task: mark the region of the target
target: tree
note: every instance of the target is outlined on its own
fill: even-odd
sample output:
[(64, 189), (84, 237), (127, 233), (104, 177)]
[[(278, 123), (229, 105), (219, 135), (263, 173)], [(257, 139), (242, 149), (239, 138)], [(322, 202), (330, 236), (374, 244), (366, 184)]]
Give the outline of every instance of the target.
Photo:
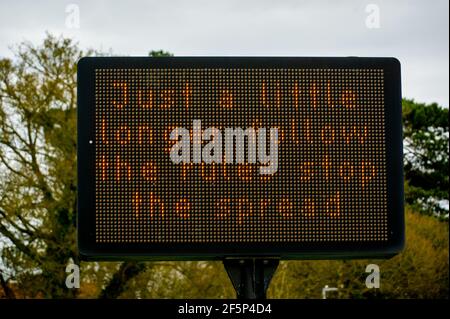
[(162, 50), (153, 50), (149, 52), (149, 56), (154, 57), (170, 57), (174, 55), (172, 53)]
[[(1, 262), (0, 267), (8, 270), (4, 278), (2, 273), (2, 285), (6, 286), (6, 280), (14, 280), (22, 291), (26, 291), (28, 297), (75, 297), (79, 291), (75, 289), (65, 289), (64, 284), (66, 276), (65, 267), (70, 262), (80, 263), (76, 247), (76, 216), (77, 208), (76, 195), (77, 191), (76, 166), (76, 66), (79, 58), (94, 53), (91, 51), (83, 52), (70, 39), (58, 38), (48, 35), (41, 46), (36, 47), (28, 43), (21, 44), (15, 51), (15, 59), (0, 59), (0, 181), (0, 212)], [(144, 264), (130, 262), (122, 264), (101, 293), (102, 296), (116, 297), (121, 291), (119, 287), (145, 269)], [(154, 51), (153, 55), (160, 56), (169, 55), (162, 51)]]
[[(339, 288), (337, 292), (329, 294), (329, 298), (357, 299), (364, 298), (381, 298), (385, 299), (404, 298), (429, 299), (440, 298), (444, 299), (448, 298), (449, 288), (449, 277), (448, 260), (449, 256), (448, 223), (426, 215), (416, 213), (407, 208), (405, 217), (407, 230), (406, 235), (406, 246), (403, 252), (391, 259), (334, 260), (294, 261), (282, 261), (273, 279), (268, 292), (268, 298), (321, 298), (322, 288), (326, 285)], [(364, 283), (368, 275), (365, 271), (368, 264), (375, 264), (379, 266), (380, 272), (380, 289), (368, 289)]]
[(404, 148), (405, 152), (404, 163), (406, 186), (406, 202), (421, 211), (436, 214), (442, 217), (448, 218), (448, 208), (443, 207), (442, 203), (446, 200), (448, 206), (449, 174), (449, 126), (448, 109), (441, 108), (436, 104), (425, 104), (417, 103), (411, 100), (403, 100), (403, 107), (404, 137)]
[(73, 297), (77, 290), (61, 289), (66, 278), (65, 267), (69, 260), (78, 261), (75, 240), (76, 198), (76, 96), (76, 62), (83, 54), (69, 39), (57, 39), (48, 35), (41, 47), (35, 47), (27, 43), (20, 45), (16, 52), (16, 60), (4, 59), (0, 60), (0, 161), (1, 165), (0, 204), (0, 232), (11, 245), (7, 245), (2, 251), (2, 262), (12, 270), (11, 276), (32, 296), (55, 297)]

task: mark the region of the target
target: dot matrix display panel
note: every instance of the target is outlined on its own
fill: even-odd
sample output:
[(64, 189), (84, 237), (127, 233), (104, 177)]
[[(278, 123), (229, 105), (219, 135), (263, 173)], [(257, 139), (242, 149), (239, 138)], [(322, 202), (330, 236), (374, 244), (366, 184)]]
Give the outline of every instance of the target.
[[(123, 256), (192, 259), (205, 259), (244, 255), (271, 255), (289, 258), (325, 258), (329, 256), (359, 256), (392, 255), (401, 248), (403, 240), (403, 197), (401, 166), (401, 100), (399, 67), (395, 59), (322, 58), (89, 58), (79, 63), (79, 162), (80, 195), (79, 200), (79, 244), (85, 255), (92, 258), (119, 258)], [(259, 163), (238, 163), (224, 157), (226, 145), (220, 145), (223, 160), (219, 163), (193, 163), (193, 120), (200, 120), (202, 133), (209, 128), (217, 128), (224, 144), (226, 128), (261, 129), (278, 128), (278, 164), (275, 174), (261, 175), (260, 168), (269, 164)], [(190, 132), (190, 163), (172, 163), (169, 152), (176, 141), (169, 138), (174, 128), (184, 128)], [(243, 150), (248, 160), (248, 143)], [(201, 148), (210, 142), (202, 140)]]

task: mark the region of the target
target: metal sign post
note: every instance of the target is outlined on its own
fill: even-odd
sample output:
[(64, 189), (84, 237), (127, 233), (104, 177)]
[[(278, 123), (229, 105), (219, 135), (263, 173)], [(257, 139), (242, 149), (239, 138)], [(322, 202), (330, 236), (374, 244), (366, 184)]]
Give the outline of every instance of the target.
[(279, 264), (279, 259), (275, 258), (232, 258), (228, 259), (224, 259), (223, 262), (225, 268), (237, 294), (237, 299), (265, 299), (267, 290), (271, 280)]

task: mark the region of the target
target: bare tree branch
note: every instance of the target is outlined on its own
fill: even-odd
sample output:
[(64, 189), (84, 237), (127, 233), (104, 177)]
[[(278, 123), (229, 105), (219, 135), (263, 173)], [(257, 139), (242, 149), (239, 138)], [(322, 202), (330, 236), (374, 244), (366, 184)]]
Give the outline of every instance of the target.
[(112, 278), (106, 287), (100, 292), (99, 298), (104, 299), (106, 298), (111, 299), (117, 299), (126, 288), (126, 283), (133, 278), (145, 271), (146, 267), (145, 263), (135, 262), (123, 262), (118, 271), (114, 274)]

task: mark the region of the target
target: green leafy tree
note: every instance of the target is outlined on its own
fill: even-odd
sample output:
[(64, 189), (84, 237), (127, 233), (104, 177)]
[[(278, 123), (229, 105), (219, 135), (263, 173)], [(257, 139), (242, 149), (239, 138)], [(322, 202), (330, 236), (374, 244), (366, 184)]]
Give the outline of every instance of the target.
[(170, 57), (174, 55), (172, 53), (162, 50), (153, 50), (149, 52), (149, 56), (154, 57)]
[(441, 108), (436, 104), (425, 104), (417, 103), (411, 100), (403, 100), (403, 107), (404, 137), (404, 148), (405, 152), (404, 163), (406, 186), (406, 202), (422, 212), (434, 213), (442, 217), (448, 218), (448, 208), (443, 207), (442, 202), (446, 199), (448, 204), (449, 178), (449, 118), (448, 109)]
[[(405, 250), (395, 257), (385, 260), (344, 260), (298, 261), (282, 261), (273, 279), (268, 292), (268, 298), (300, 298), (305, 299), (312, 298), (317, 299), (322, 298), (322, 289), (326, 286), (339, 288), (337, 292), (327, 294), (328, 298), (355, 299), (365, 299), (374, 298), (383, 299), (408, 298), (431, 299), (438, 298), (447, 299), (449, 292), (449, 277), (448, 260), (449, 256), (448, 223), (440, 221), (435, 218), (413, 212), (409, 207), (406, 211), (406, 245)], [(366, 288), (365, 281), (368, 275), (365, 271), (368, 264), (375, 264), (379, 266), (380, 272), (380, 289), (375, 289)]]

